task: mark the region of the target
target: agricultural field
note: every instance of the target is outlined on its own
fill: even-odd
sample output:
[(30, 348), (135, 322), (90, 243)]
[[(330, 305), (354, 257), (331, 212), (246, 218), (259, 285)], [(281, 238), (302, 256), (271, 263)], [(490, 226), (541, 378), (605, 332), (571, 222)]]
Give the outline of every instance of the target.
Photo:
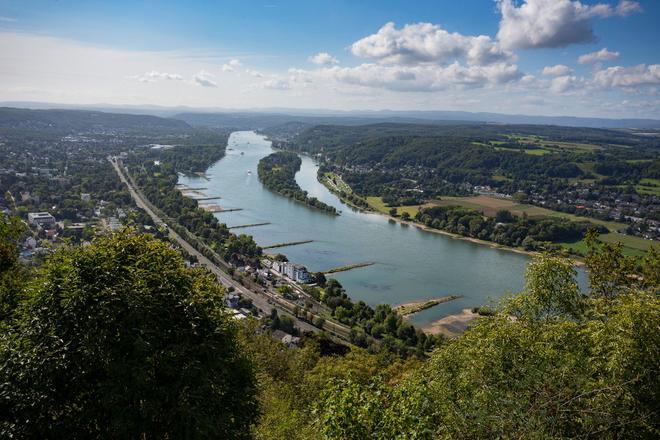
[(518, 216), (524, 213), (531, 217), (562, 217), (574, 221), (589, 221), (595, 224), (603, 225), (613, 233), (627, 226), (619, 222), (598, 220), (593, 218), (583, 217), (568, 213), (559, 212), (536, 206), (524, 204), (520, 204), (512, 200), (481, 195), (479, 196), (457, 197), (442, 197), (442, 199), (431, 202), (432, 205), (443, 206), (459, 206), (482, 211), (484, 215), (492, 217), (496, 214), (498, 210), (505, 209)]
[(644, 178), (640, 180), (639, 184), (635, 186), (636, 191), (642, 194), (653, 195), (660, 196), (660, 179)]

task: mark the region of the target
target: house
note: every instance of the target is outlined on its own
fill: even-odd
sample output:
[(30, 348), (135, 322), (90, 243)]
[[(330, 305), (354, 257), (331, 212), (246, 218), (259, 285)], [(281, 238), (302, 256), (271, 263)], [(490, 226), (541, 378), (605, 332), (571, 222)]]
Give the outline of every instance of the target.
[(235, 293), (228, 293), (225, 299), (227, 306), (234, 309), (238, 308), (239, 304), (239, 301), (240, 297)]
[(81, 196), (81, 200), (84, 202), (90, 202), (91, 200), (91, 195), (88, 193), (82, 193)]
[(28, 213), (28, 223), (33, 226), (44, 228), (45, 227), (53, 226), (56, 224), (56, 220), (50, 213), (46, 212), (37, 212), (35, 213)]
[(281, 342), (285, 345), (290, 348), (294, 348), (300, 345), (300, 337), (295, 336), (288, 334), (286, 334), (286, 335), (282, 337)]

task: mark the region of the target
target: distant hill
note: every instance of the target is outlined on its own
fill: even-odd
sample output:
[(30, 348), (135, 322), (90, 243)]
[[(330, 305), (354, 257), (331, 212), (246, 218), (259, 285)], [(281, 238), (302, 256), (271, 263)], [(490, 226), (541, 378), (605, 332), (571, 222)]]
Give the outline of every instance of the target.
[(62, 109), (48, 110), (38, 110), (0, 107), (0, 129), (54, 131), (66, 133), (88, 132), (152, 133), (157, 132), (161, 134), (174, 133), (193, 130), (191, 126), (184, 121), (147, 115), (138, 115), (82, 110), (66, 110)]
[(660, 120), (647, 118), (625, 118), (619, 119), (565, 116), (546, 116), (481, 112), (451, 111), (434, 110), (430, 111), (388, 110), (343, 111), (323, 109), (272, 108), (250, 109), (198, 108), (182, 106), (176, 107), (154, 106), (127, 106), (105, 104), (87, 105), (70, 105), (34, 102), (6, 102), (0, 104), (5, 106), (38, 109), (70, 109), (116, 113), (125, 113), (151, 115), (180, 119), (193, 125), (222, 128), (247, 129), (257, 129), (270, 127), (293, 121), (304, 122), (310, 125), (326, 124), (349, 125), (358, 125), (381, 122), (406, 122), (413, 123), (449, 121), (464, 123), (477, 122), (499, 124), (524, 124), (621, 129), (645, 129), (660, 130)]

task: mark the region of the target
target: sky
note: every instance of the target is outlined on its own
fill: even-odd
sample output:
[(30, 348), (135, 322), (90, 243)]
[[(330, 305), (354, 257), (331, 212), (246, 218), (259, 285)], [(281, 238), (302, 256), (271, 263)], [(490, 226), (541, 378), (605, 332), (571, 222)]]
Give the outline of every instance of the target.
[(455, 110), (537, 115), (564, 115), (621, 118), (660, 118), (660, 0), (603, 0), (340, 0), (184, 1), (102, 0), (0, 0), (0, 101), (27, 101), (79, 105), (148, 105), (238, 109), (281, 108), (349, 110)]

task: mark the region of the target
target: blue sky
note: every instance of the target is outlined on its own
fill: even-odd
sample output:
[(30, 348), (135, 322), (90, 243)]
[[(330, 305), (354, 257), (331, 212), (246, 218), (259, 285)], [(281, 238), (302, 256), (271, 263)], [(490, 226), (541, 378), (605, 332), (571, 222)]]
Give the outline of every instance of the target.
[[(348, 109), (449, 109), (517, 113), (660, 117), (660, 1), (603, 0), (575, 0), (349, 1), (108, 1), (0, 0), (0, 100), (52, 101), (70, 103), (154, 104), (244, 108), (279, 106)], [(592, 53), (591, 61), (577, 62), (580, 56)], [(477, 49), (487, 50), (489, 55), (470, 55)]]

